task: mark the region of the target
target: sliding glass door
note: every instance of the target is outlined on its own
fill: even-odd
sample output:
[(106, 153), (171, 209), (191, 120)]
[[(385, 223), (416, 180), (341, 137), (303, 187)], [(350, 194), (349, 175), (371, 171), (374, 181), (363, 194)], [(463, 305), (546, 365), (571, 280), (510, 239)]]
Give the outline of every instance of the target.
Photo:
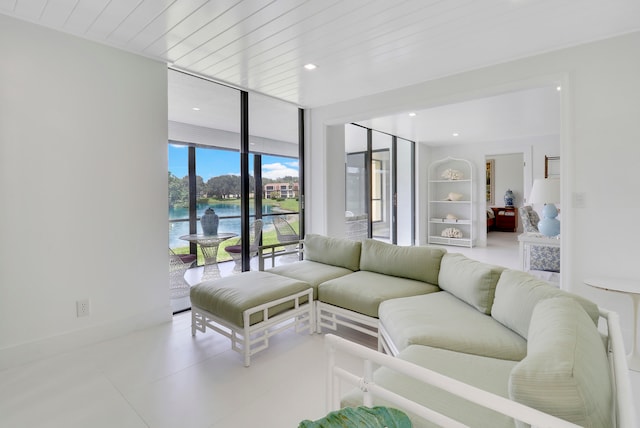
[(392, 136), (375, 131), (371, 131), (372, 136), (371, 157), (371, 191), (372, 209), (371, 213), (372, 233), (372, 238), (388, 242), (393, 242), (392, 229), (393, 220), (392, 205), (392, 196), (391, 181), (392, 177), (391, 160)]
[(414, 143), (406, 140), (357, 125), (350, 124), (345, 126), (345, 180), (345, 214), (346, 236), (351, 239), (360, 240), (368, 237), (386, 242), (397, 243), (403, 245), (413, 245), (415, 232), (413, 167), (414, 163)]

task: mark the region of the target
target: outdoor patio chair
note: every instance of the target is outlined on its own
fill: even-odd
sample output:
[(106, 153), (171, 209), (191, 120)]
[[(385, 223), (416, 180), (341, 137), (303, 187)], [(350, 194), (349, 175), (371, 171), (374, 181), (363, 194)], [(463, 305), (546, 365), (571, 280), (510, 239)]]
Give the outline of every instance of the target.
[[(254, 257), (257, 255), (262, 235), (263, 221), (257, 218), (250, 226), (250, 243), (249, 256)], [(238, 237), (235, 241), (225, 248), (225, 251), (231, 256), (235, 263), (234, 272), (240, 272), (242, 269), (242, 255), (241, 248), (242, 238)]]
[(286, 216), (279, 216), (272, 219), (278, 241), (278, 243), (283, 244), (284, 248), (284, 252), (281, 260), (286, 260), (289, 262), (299, 259), (299, 253), (297, 252), (300, 239), (299, 235), (288, 221), (287, 222)]
[(184, 277), (186, 270), (190, 268), (196, 260), (197, 256), (193, 254), (177, 254), (169, 247), (169, 282), (170, 298), (175, 299), (188, 296), (190, 292), (190, 284), (186, 281)]
[(278, 241), (283, 244), (298, 243), (296, 242), (300, 240), (299, 235), (287, 220), (282, 216), (278, 216), (273, 219), (273, 224), (275, 228)]

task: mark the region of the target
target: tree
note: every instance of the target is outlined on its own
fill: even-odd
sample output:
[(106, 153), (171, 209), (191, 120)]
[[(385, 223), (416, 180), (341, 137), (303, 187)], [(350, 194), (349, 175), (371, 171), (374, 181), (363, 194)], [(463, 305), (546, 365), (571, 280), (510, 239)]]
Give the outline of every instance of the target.
[(208, 193), (206, 187), (205, 183), (202, 177), (198, 175), (196, 177), (196, 199), (201, 199), (207, 196)]
[(168, 174), (169, 203), (170, 206), (175, 207), (184, 207), (188, 206), (189, 195), (188, 186), (188, 176), (185, 184), (185, 179), (180, 179), (174, 175), (170, 171)]
[(239, 176), (233, 175), (223, 175), (210, 178), (205, 185), (208, 195), (213, 196), (219, 199), (224, 199), (234, 195), (240, 194), (241, 180)]

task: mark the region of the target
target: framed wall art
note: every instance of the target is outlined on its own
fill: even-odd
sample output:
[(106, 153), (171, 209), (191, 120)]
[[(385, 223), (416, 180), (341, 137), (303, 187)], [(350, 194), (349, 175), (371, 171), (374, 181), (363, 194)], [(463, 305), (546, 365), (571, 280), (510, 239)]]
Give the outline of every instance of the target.
[(560, 178), (560, 156), (545, 156), (545, 178)]
[(490, 159), (486, 161), (486, 201), (488, 205), (493, 205), (495, 198), (495, 181), (494, 177), (495, 171), (495, 163), (494, 159)]

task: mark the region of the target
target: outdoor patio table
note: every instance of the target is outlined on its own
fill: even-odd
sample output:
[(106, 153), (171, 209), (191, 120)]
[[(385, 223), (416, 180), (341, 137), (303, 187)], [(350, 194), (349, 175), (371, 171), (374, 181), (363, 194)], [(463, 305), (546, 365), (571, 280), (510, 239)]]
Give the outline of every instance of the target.
[(181, 236), (179, 239), (198, 244), (201, 248), (204, 259), (204, 265), (202, 281), (218, 278), (221, 276), (218, 268), (217, 257), (219, 245), (226, 240), (237, 236), (237, 234), (231, 233), (219, 233), (215, 235), (193, 234)]

